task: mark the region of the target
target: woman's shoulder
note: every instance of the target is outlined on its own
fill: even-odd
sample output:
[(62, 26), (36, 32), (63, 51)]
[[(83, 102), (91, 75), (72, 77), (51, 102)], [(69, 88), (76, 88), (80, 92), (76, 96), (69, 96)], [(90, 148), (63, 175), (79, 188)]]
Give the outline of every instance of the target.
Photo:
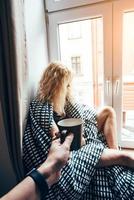
[(30, 110), (31, 110), (35, 112), (39, 112), (53, 110), (53, 106), (47, 101), (41, 102), (43, 101), (41, 101), (36, 98), (35, 98), (31, 101), (30, 106)]
[(30, 105), (35, 106), (46, 106), (51, 104), (47, 101), (41, 101), (36, 97), (31, 101)]

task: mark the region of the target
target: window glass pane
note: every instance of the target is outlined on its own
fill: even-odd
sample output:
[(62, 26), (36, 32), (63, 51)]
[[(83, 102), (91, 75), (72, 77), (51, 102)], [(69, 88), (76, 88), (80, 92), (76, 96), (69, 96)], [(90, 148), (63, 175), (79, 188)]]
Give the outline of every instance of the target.
[(81, 24), (78, 22), (74, 22), (76, 23), (68, 23), (68, 39), (72, 40), (70, 39), (74, 40), (72, 39), (77, 39), (81, 38)]
[(75, 22), (64, 23), (59, 25), (59, 41), (61, 61), (66, 64), (72, 67), (74, 71), (74, 77), (75, 93), (76, 98), (80, 100), (82, 103), (91, 105), (96, 107), (102, 106), (104, 101), (103, 98), (103, 78), (104, 80), (103, 74), (104, 70), (103, 61), (103, 20), (100, 16), (100, 18), (89, 19)]
[(120, 139), (125, 140), (132, 141), (132, 139), (134, 143), (134, 12), (125, 12), (123, 16), (123, 112), (122, 110), (123, 116), (123, 121), (122, 138)]

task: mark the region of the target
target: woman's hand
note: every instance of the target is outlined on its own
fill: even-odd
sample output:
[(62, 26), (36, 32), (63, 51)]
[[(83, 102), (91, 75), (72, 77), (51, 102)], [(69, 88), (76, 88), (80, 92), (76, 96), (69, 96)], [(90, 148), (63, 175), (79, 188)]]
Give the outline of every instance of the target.
[(59, 132), (59, 129), (54, 120), (52, 126), (50, 133), (51, 137), (54, 138), (56, 137)]

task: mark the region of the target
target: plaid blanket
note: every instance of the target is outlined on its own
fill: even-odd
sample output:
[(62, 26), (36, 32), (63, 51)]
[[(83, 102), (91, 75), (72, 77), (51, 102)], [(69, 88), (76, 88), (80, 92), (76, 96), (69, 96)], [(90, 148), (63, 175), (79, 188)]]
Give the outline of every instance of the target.
[[(88, 200), (92, 199), (99, 200), (134, 200), (134, 171), (127, 168), (122, 167), (118, 166), (101, 168), (96, 168), (96, 165), (106, 145), (105, 139), (102, 133), (99, 133), (97, 127), (96, 114), (95, 110), (89, 107), (75, 103), (73, 104), (68, 103), (65, 108), (67, 116), (78, 118), (82, 118), (84, 121), (84, 132), (86, 140), (86, 145), (80, 149), (76, 151), (71, 151), (71, 157), (68, 164), (62, 169), (60, 180), (50, 188), (47, 196), (41, 198), (48, 200)], [(31, 102), (25, 131), (23, 141), (23, 158), (25, 171), (26, 173), (34, 167), (38, 167), (47, 157), (47, 156), (51, 143), (50, 131), (52, 126), (53, 118), (53, 107), (48, 102), (44, 103), (40, 103), (36, 99)]]

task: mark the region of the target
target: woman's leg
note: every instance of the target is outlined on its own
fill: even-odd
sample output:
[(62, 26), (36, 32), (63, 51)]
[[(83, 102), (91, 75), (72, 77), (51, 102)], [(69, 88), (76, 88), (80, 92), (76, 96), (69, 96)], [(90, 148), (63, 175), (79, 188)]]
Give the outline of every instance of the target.
[(97, 167), (101, 167), (110, 166), (117, 165), (129, 167), (134, 169), (134, 154), (130, 152), (126, 151), (122, 151), (118, 150), (105, 148), (103, 152), (97, 165)]
[(116, 128), (116, 116), (115, 112), (112, 107), (107, 107), (109, 106), (105, 107), (97, 114), (97, 116), (98, 130), (101, 131), (103, 131), (104, 134), (109, 148), (116, 149), (118, 149), (117, 135)]

